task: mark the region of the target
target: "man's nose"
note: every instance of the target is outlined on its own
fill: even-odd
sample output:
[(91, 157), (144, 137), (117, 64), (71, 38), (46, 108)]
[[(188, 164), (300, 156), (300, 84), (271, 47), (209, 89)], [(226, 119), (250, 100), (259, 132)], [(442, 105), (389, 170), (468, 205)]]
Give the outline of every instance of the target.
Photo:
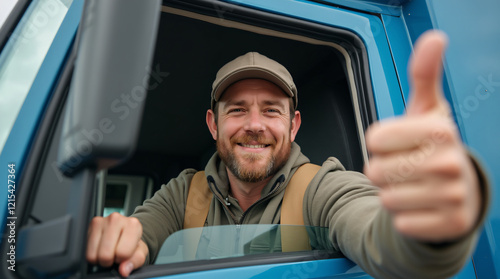
[(264, 120), (260, 112), (258, 111), (253, 110), (248, 114), (244, 129), (247, 131), (256, 132), (254, 133), (266, 131), (265, 130)]

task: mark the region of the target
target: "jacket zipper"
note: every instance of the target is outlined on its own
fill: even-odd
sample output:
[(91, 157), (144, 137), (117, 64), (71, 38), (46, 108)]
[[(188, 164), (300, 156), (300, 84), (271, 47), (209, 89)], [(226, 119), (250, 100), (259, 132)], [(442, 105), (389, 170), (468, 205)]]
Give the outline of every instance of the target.
[(236, 225), (240, 225), (239, 224), (235, 215), (231, 212), (227, 206), (227, 201), (224, 200), (222, 196), (222, 194), (216, 185), (214, 180), (212, 176), (209, 176), (208, 179), (209, 184), (210, 184), (215, 188), (218, 193), (219, 194), (214, 193), (215, 195), (215, 196), (223, 206), (224, 209), (227, 214), (229, 214)]
[[(264, 197), (260, 199), (249, 207), (242, 215), (240, 219), (240, 224), (242, 224), (244, 219), (247, 214), (251, 209), (267, 199), (276, 192), (284, 181), (285, 180), (285, 176), (282, 174), (276, 181), (272, 188), (272, 191), (270, 192)], [(277, 184), (279, 183), (280, 185)]]

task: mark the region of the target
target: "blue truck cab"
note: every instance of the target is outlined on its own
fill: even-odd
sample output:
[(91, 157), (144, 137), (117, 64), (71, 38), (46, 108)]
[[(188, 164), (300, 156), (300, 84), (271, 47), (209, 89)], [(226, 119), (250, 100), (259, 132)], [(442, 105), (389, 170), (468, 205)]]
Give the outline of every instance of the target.
[[(410, 91), (407, 66), (415, 40), (428, 29), (441, 29), (449, 36), (449, 45), (444, 61), (443, 88), (463, 141), (486, 169), (491, 187), (490, 210), (483, 225), (477, 248), (464, 268), (453, 278), (500, 278), (500, 149), (497, 142), (500, 137), (500, 17), (500, 2), (493, 0), (470, 1), (460, 0), (283, 0), (279, 1), (259, 0), (152, 0), (144, 1), (122, 0), (18, 0), (3, 8), (7, 16), (0, 27), (0, 164), (4, 193), (0, 196), (1, 278), (116, 278), (117, 269), (92, 266), (85, 261), (87, 229), (91, 218), (117, 212), (129, 216), (136, 206), (185, 168), (202, 169), (216, 148), (203, 120), (210, 105), (209, 91), (217, 70), (228, 61), (249, 51), (257, 51), (280, 62), (289, 69), (298, 88), (303, 124), (296, 140), (313, 163), (321, 164), (328, 156), (336, 156), (348, 170), (361, 171), (369, 158), (364, 139), (366, 128), (376, 121), (404, 114)], [(272, 226), (251, 226), (244, 228), (231, 226), (226, 228), (207, 228), (196, 233), (224, 237), (242, 243), (218, 254), (187, 259), (176, 247), (190, 232), (181, 231), (169, 237), (155, 264), (134, 271), (132, 278), (356, 278), (372, 278), (343, 255), (328, 250), (251, 254), (245, 252), (245, 241), (277, 228)]]

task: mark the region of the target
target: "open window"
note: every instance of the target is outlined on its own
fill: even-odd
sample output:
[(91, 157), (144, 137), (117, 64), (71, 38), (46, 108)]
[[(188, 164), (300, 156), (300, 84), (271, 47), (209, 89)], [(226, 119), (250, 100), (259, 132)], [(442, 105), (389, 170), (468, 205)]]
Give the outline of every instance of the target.
[(376, 117), (368, 71), (366, 52), (363, 43), (355, 34), (336, 28), (323, 26), (233, 5), (204, 1), (188, 4), (181, 1), (164, 1), (152, 68), (152, 78), (145, 107), (137, 149), (132, 159), (125, 164), (111, 170), (115, 173), (139, 172), (150, 173), (155, 180), (155, 189), (186, 168), (202, 169), (215, 150), (215, 145), (205, 123), (205, 113), (210, 107), (210, 97), (211, 85), (219, 68), (227, 62), (249, 51), (257, 51), (281, 63), (290, 70), (298, 88), (299, 104), (303, 123), (296, 139), (305, 155), (309, 157), (313, 163), (320, 164), (330, 156), (336, 156), (348, 170), (361, 171), (367, 158), (364, 140), (364, 131)]

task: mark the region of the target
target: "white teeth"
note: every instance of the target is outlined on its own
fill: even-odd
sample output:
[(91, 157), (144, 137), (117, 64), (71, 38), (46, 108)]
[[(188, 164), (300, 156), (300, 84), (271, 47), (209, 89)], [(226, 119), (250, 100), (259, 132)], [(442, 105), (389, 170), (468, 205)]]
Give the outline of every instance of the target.
[(252, 148), (263, 148), (266, 146), (264, 145), (252, 145), (242, 144), (243, 147)]

